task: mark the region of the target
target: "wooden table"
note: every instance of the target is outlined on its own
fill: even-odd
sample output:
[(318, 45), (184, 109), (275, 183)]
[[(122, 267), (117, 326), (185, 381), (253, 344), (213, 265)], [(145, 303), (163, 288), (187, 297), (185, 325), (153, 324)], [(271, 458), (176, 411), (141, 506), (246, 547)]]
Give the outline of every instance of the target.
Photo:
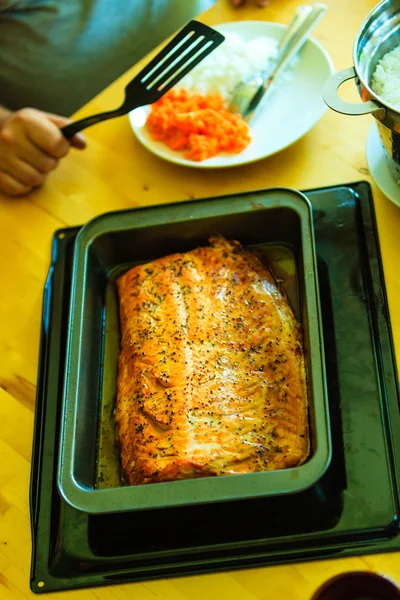
[[(22, 199), (0, 198), (0, 267), (2, 286), (0, 303), (0, 599), (13, 600), (35, 596), (29, 591), (30, 537), (28, 494), (42, 297), (43, 288), (49, 264), (51, 237), (56, 228), (81, 224), (102, 212), (280, 185), (303, 189), (364, 180), (372, 182), (395, 343), (400, 357), (400, 286), (397, 263), (400, 252), (400, 210), (385, 198), (370, 179), (366, 164), (365, 151), (367, 135), (372, 123), (372, 117), (345, 117), (328, 110), (321, 121), (301, 140), (280, 154), (251, 165), (227, 171), (206, 172), (175, 166), (156, 158), (140, 145), (131, 132), (127, 117), (101, 124), (87, 131), (88, 147), (84, 153), (72, 152), (42, 188)], [(354, 569), (383, 572), (400, 582), (400, 552), (234, 572), (69, 592), (65, 592), (64, 598), (117, 600), (161, 598), (167, 600), (218, 599), (225, 595), (232, 600), (248, 600), (274, 598), (307, 600), (320, 583), (335, 574)], [(329, 52), (338, 70), (352, 65), (352, 44), (361, 21), (375, 4), (374, 0), (325, 0), (329, 10), (314, 35)], [(231, 9), (227, 0), (220, 0), (201, 18), (209, 24), (245, 19), (266, 20), (288, 23), (299, 0), (271, 0), (270, 8), (258, 9), (251, 5), (239, 10)], [(140, 67), (139, 63), (79, 112), (79, 117), (110, 109), (119, 104), (125, 84)], [(356, 93), (352, 84), (348, 95), (356, 100)]]

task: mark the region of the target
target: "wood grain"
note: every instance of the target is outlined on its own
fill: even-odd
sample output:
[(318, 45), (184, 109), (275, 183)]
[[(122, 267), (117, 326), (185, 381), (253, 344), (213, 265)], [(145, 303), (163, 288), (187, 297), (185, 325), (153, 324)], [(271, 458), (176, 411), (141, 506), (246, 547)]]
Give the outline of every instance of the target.
[[(369, 177), (365, 155), (366, 138), (372, 123), (372, 117), (348, 117), (327, 111), (323, 118), (303, 139), (279, 154), (254, 164), (227, 171), (208, 172), (176, 166), (162, 161), (146, 151), (133, 136), (126, 117), (104, 123), (87, 130), (88, 148), (83, 154), (73, 150), (42, 188), (21, 199), (0, 198), (0, 271), (2, 275), (2, 292), (0, 296), (0, 494), (0, 599), (17, 600), (34, 597), (29, 588), (30, 550), (30, 532), (28, 502), (29, 475), (42, 295), (49, 262), (52, 233), (60, 227), (80, 224), (106, 211), (281, 185), (304, 189), (362, 180), (372, 182), (395, 345), (400, 349), (400, 283), (397, 264), (400, 253), (400, 210), (383, 196)], [(216, 600), (225, 595), (233, 600), (264, 600), (271, 598), (306, 600), (321, 583), (335, 574), (354, 569), (382, 571), (400, 582), (400, 553), (394, 553), (298, 564), (78, 591), (64, 593), (63, 598), (75, 600), (153, 600), (157, 598), (165, 600)], [(331, 55), (337, 70), (351, 66), (353, 41), (362, 20), (375, 4), (374, 0), (325, 0), (329, 10), (314, 34)], [(288, 23), (298, 0), (272, 0), (269, 8), (257, 9), (250, 1), (245, 8), (233, 10), (226, 0), (219, 0), (216, 5), (201, 17), (208, 25), (241, 19), (265, 20)], [(119, 106), (124, 85), (144, 63), (139, 63), (81, 110), (78, 118)], [(358, 99), (353, 85), (349, 85), (345, 97)]]

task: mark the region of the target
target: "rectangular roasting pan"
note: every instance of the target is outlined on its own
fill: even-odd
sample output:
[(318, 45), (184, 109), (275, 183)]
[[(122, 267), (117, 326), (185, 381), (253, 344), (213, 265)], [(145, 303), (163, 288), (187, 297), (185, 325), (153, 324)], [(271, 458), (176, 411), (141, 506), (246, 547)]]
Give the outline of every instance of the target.
[[(302, 193), (288, 188), (273, 188), (262, 192), (163, 205), (105, 214), (89, 222), (78, 234), (75, 246), (65, 382), (58, 468), (58, 487), (64, 499), (76, 509), (89, 513), (110, 513), (244, 499), (296, 493), (316, 484), (330, 463), (331, 449), (315, 247), (311, 204)], [(114, 418), (119, 340), (118, 304), (115, 281), (127, 268), (176, 252), (184, 252), (208, 243), (209, 235), (220, 234), (261, 252), (277, 277), (281, 280), (294, 310), (303, 327), (303, 333), (309, 405), (309, 420), (311, 451), (306, 463), (298, 467), (282, 470), (133, 486), (124, 486), (121, 477)]]

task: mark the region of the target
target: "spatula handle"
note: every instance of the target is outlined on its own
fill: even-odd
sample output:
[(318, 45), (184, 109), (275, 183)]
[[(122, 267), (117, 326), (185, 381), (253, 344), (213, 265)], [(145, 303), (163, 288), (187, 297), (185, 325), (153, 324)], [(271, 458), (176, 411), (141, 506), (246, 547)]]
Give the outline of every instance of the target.
[(94, 115), (71, 123), (68, 125), (60, 129), (66, 139), (70, 139), (77, 133), (91, 126), (103, 121), (123, 115), (119, 110), (114, 110), (116, 111), (111, 111)]

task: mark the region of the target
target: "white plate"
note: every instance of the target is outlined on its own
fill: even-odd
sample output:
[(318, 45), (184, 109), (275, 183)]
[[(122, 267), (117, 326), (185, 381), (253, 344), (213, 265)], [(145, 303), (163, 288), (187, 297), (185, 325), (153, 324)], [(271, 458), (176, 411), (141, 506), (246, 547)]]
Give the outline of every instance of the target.
[[(223, 154), (200, 162), (191, 161), (184, 158), (182, 152), (171, 150), (162, 143), (152, 140), (145, 126), (145, 121), (150, 108), (145, 107), (134, 110), (129, 114), (130, 124), (139, 141), (154, 154), (168, 161), (189, 167), (202, 168), (212, 168), (231, 167), (253, 162), (277, 153), (300, 139), (320, 120), (327, 108), (322, 99), (321, 92), (324, 83), (334, 71), (332, 60), (324, 48), (315, 39), (309, 39), (302, 49), (294, 66), (292, 76), (287, 80), (281, 81), (268, 101), (268, 107), (251, 126), (252, 141), (244, 151), (236, 155)], [(243, 21), (224, 24), (214, 27), (221, 32), (234, 32), (249, 40), (264, 35), (280, 40), (286, 27), (280, 24), (260, 21)]]
[(366, 151), (368, 167), (372, 178), (383, 193), (389, 199), (395, 204), (400, 207), (400, 187), (393, 178), (390, 172), (385, 153), (376, 125), (373, 124), (370, 130), (367, 142)]

